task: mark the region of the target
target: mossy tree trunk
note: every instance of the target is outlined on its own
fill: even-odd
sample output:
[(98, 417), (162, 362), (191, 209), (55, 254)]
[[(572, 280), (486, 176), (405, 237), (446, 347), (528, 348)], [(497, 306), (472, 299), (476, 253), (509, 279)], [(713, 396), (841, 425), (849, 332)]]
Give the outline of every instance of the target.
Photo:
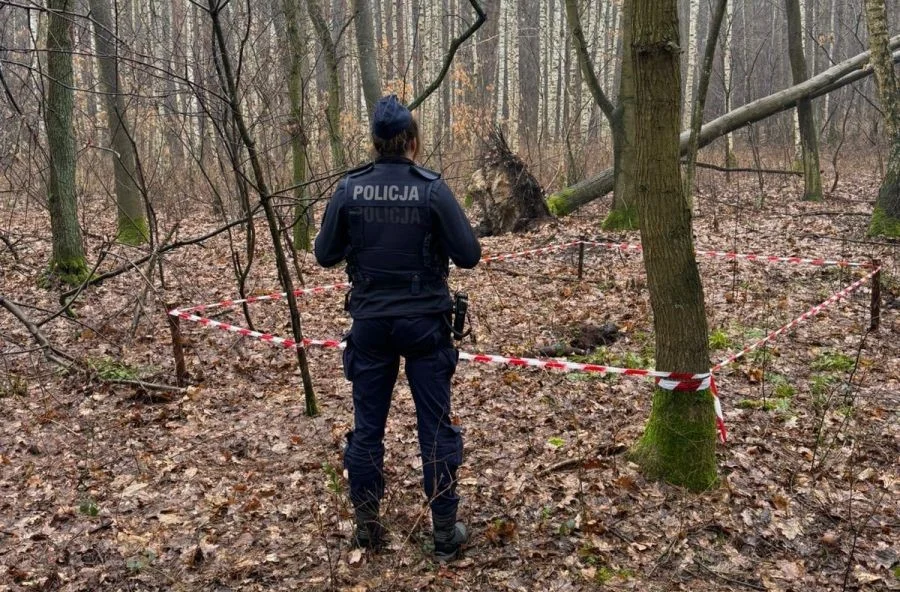
[[(608, 120), (612, 134), (614, 161), (613, 171), (614, 185), (614, 195), (611, 210), (602, 225), (606, 230), (635, 229), (638, 225), (637, 212), (634, 204), (633, 163), (634, 112), (634, 81), (630, 61), (630, 38), (628, 30), (632, 0), (623, 0), (624, 17), (623, 52), (620, 75), (619, 104), (615, 107), (604, 93), (596, 76), (584, 35), (577, 0), (564, 0), (568, 25), (581, 73), (597, 105)], [(556, 203), (560, 202), (559, 195), (555, 201), (548, 199), (548, 207), (553, 211)]]
[[(796, 110), (798, 115), (805, 189), (803, 199), (810, 201), (822, 201), (823, 197), (822, 183), (819, 165), (819, 155), (817, 129), (814, 113), (810, 100), (806, 98), (798, 100)], [(799, 0), (785, 0), (788, 34), (788, 48), (794, 85), (804, 83), (808, 78), (807, 67), (802, 40), (801, 16)]]
[[(694, 253), (690, 212), (683, 197), (681, 177), (679, 137), (680, 125), (680, 97), (679, 36), (676, 0), (635, 0), (632, 22), (636, 128), (636, 192), (644, 260), (654, 318), (657, 367), (664, 370), (694, 373), (709, 372), (708, 333), (702, 286)], [(703, 490), (715, 484), (717, 479), (715, 456), (716, 433), (713, 400), (709, 391), (673, 392), (656, 388), (652, 409), (644, 434), (632, 450), (632, 456), (649, 476), (696, 490)]]
[(118, 229), (117, 239), (124, 244), (138, 245), (149, 241), (149, 232), (143, 199), (138, 184), (136, 163), (137, 158), (131, 136), (125, 119), (126, 103), (119, 87), (117, 50), (110, 8), (107, 0), (89, 0), (100, 73), (101, 88), (104, 92), (108, 134), (113, 159)]
[(289, 130), (292, 153), (292, 182), (294, 186), (293, 244), (296, 251), (310, 251), (312, 247), (313, 204), (306, 187), (308, 163), (308, 139), (304, 124), (304, 106), (303, 97), (304, 85), (303, 74), (309, 70), (307, 52), (301, 33), (300, 0), (283, 0), (283, 9), (285, 17), (288, 51), (287, 61), (290, 108)]
[(606, 230), (626, 230), (639, 228), (639, 217), (636, 204), (635, 167), (635, 82), (632, 57), (632, 41), (631, 24), (634, 7), (634, 0), (622, 0), (622, 59), (620, 69), (618, 107), (610, 123), (613, 137), (614, 163), (614, 191), (611, 209), (601, 226)]
[(85, 279), (89, 272), (86, 262), (78, 220), (75, 187), (76, 152), (73, 119), (74, 93), (72, 54), (72, 19), (68, 13), (73, 9), (72, 0), (49, 0), (48, 7), (47, 59), (47, 94), (45, 98), (45, 123), (48, 139), (49, 156), (48, 201), (51, 222), (52, 252), (49, 268), (51, 274), (70, 284), (79, 284)]
[(327, 92), (326, 121), (332, 157), (332, 166), (334, 170), (344, 169), (345, 164), (345, 157), (340, 123), (341, 101), (341, 87), (336, 48), (329, 29), (322, 12), (318, 0), (307, 0), (308, 11), (321, 46), (325, 65), (327, 80)]
[(886, 173), (879, 192), (868, 233), (873, 236), (878, 235), (892, 237), (900, 237), (900, 88), (893, 66), (893, 62), (887, 35), (888, 28), (885, 4), (885, 0), (866, 0), (866, 18), (869, 31), (869, 43), (881, 107), (884, 114), (886, 127), (891, 139), (891, 148)]

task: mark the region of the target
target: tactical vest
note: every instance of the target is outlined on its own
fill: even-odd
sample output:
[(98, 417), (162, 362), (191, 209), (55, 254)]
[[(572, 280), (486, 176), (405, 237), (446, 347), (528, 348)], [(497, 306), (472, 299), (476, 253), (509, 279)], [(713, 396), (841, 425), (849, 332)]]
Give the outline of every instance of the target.
[(362, 304), (369, 298), (375, 298), (382, 301), (394, 294), (402, 301), (412, 296), (447, 293), (448, 258), (438, 253), (433, 234), (431, 204), (432, 185), (440, 178), (439, 174), (405, 162), (386, 162), (366, 165), (349, 173), (345, 185), (346, 204), (345, 209), (350, 248), (347, 257), (347, 272), (352, 283), (351, 303)]

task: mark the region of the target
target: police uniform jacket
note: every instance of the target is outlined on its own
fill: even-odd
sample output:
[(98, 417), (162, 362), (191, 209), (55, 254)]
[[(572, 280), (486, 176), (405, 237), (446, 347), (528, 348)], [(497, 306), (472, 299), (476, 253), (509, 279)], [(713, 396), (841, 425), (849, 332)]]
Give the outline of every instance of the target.
[(449, 188), (437, 172), (421, 167), (404, 157), (382, 157), (349, 173), (343, 178), (327, 206), (315, 244), (315, 255), (320, 266), (331, 267), (346, 259), (348, 275), (353, 285), (349, 297), (348, 310), (353, 319), (426, 315), (448, 312), (452, 306), (447, 280), (450, 260), (461, 268), (474, 268), (481, 256), (481, 248), (465, 215)]

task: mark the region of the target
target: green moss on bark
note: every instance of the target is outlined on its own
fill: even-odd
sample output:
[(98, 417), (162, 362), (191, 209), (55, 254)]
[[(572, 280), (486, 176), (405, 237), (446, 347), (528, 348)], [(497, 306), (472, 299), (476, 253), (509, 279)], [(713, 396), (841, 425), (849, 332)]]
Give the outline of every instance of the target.
[(49, 265), (49, 275), (68, 285), (75, 286), (79, 285), (85, 281), (90, 274), (90, 270), (87, 265), (85, 258), (81, 257), (67, 259), (52, 259)]
[(118, 224), (118, 230), (117, 241), (123, 244), (133, 246), (137, 246), (148, 242), (149, 238), (149, 230), (147, 222), (145, 218), (132, 218), (120, 217)]
[(892, 217), (881, 207), (877, 206), (874, 210), (868, 232), (868, 236), (881, 236), (895, 238), (900, 238), (900, 219)]
[(546, 201), (549, 210), (552, 215), (559, 217), (564, 216), (570, 213), (574, 210), (570, 202), (570, 198), (574, 192), (573, 192), (571, 188), (566, 188), (549, 196)]
[(602, 229), (607, 230), (635, 230), (639, 228), (638, 215), (636, 207), (629, 207), (621, 209), (612, 209), (602, 223)]
[(656, 388), (652, 409), (644, 434), (631, 451), (630, 457), (643, 468), (645, 475), (696, 491), (702, 491), (714, 487), (718, 480), (715, 459), (716, 436), (715, 415), (712, 396), (708, 390), (693, 392), (673, 392)]

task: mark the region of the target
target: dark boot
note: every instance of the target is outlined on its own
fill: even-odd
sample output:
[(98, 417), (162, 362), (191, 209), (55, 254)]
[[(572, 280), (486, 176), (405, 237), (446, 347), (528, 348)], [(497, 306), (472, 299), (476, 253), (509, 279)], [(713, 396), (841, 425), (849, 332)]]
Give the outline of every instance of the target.
[(379, 521), (377, 508), (373, 508), (369, 506), (363, 506), (355, 510), (356, 527), (352, 542), (353, 546), (377, 551), (383, 548), (385, 541), (385, 529)]
[(439, 562), (447, 562), (456, 559), (460, 556), (461, 546), (468, 541), (468, 534), (465, 525), (461, 522), (457, 522), (455, 514), (445, 517), (433, 516), (434, 551), (435, 557)]

